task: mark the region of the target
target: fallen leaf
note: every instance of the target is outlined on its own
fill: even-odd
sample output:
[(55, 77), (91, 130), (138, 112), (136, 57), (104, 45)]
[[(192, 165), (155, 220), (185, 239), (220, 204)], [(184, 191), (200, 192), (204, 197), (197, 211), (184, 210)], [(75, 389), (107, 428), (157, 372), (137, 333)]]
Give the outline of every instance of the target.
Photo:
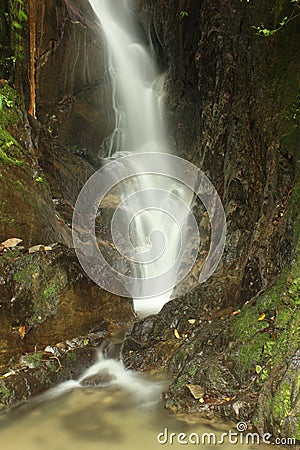
[(197, 319), (190, 319), (189, 318), (188, 323), (193, 324), (195, 324), (196, 320)]
[(237, 310), (233, 312), (232, 315), (235, 316), (239, 314), (240, 314), (241, 310)]
[(29, 325), (21, 325), (23, 326), (12, 327), (13, 331), (18, 333), (21, 337), (23, 340), (26, 335), (30, 331), (32, 327)]
[(267, 314), (263, 313), (258, 317), (257, 321), (263, 321), (265, 319), (266, 315)]
[(186, 384), (187, 389), (188, 388), (195, 399), (203, 399), (204, 393), (205, 393), (203, 389), (200, 385)]
[(175, 327), (174, 332), (174, 334), (177, 339), (182, 339), (177, 329)]
[(29, 248), (28, 252), (30, 253), (28, 254), (34, 253), (40, 251), (50, 251), (54, 249), (50, 246), (47, 246), (40, 244), (34, 246)]
[(20, 326), (17, 330), (22, 339), (25, 337), (26, 333), (26, 327), (24, 326)]
[(33, 246), (29, 248), (28, 253), (29, 251), (29, 254), (37, 252), (44, 249), (44, 245), (39, 244), (34, 246)]
[(2, 246), (5, 248), (13, 248), (17, 246), (21, 241), (22, 243), (22, 239), (16, 238), (10, 238), (0, 244)]

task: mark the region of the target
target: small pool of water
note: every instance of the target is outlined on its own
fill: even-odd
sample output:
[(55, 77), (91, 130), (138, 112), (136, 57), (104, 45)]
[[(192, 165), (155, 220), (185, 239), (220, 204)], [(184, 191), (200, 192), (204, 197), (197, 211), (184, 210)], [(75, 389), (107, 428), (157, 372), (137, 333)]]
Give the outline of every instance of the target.
[[(77, 381), (69, 381), (49, 391), (42, 396), (21, 406), (10, 409), (0, 416), (1, 449), (12, 450), (142, 450), (169, 448), (175, 449), (200, 447), (205, 449), (218, 448), (226, 449), (237, 448), (258, 449), (265, 450), (270, 447), (264, 444), (253, 445), (251, 438), (248, 445), (241, 443), (241, 433), (222, 437), (222, 433), (236, 433), (236, 424), (209, 422), (194, 416), (182, 417), (173, 415), (164, 410), (160, 402), (161, 391), (166, 387), (166, 382), (156, 379), (152, 380), (134, 372), (125, 370), (118, 361), (101, 359)], [(82, 386), (93, 382), (97, 387)], [(237, 443), (231, 439), (238, 439)]]

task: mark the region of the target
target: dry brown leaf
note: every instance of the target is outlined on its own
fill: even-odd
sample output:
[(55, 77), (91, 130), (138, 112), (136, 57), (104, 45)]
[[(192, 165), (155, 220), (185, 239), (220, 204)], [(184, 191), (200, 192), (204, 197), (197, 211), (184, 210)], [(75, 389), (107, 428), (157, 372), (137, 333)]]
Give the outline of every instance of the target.
[(22, 339), (25, 337), (26, 333), (26, 327), (24, 326), (20, 326), (17, 330)]
[(10, 238), (1, 243), (0, 245), (4, 247), (5, 248), (13, 248), (17, 246), (21, 241), (22, 243), (22, 239), (16, 238)]
[(186, 384), (187, 389), (188, 388), (195, 399), (203, 399), (204, 393), (205, 393), (203, 389), (200, 385)]

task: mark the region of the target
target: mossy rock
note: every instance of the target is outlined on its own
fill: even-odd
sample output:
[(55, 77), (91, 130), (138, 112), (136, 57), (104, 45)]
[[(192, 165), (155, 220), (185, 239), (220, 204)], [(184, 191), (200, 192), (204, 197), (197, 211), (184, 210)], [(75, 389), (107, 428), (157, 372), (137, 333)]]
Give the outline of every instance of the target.
[(86, 334), (92, 330), (101, 331), (108, 333), (122, 333), (132, 320), (134, 315), (131, 301), (106, 292), (88, 278), (82, 270), (74, 251), (61, 246), (51, 251), (42, 251), (13, 258), (0, 256), (1, 267), (3, 275), (0, 291), (1, 304), (0, 315), (1, 326), (0, 337), (1, 350), (0, 355), (0, 368), (5, 366), (11, 357), (15, 357), (27, 351), (39, 350), (57, 342)]
[(22, 239), (25, 245), (44, 244), (58, 241), (66, 242), (62, 236), (66, 234), (64, 225), (58, 222), (54, 210), (51, 193), (43, 172), (38, 163), (38, 158), (31, 139), (31, 131), (19, 96), (14, 89), (6, 83), (0, 86), (0, 94), (2, 102), (0, 114), (0, 242), (10, 237), (18, 237)]

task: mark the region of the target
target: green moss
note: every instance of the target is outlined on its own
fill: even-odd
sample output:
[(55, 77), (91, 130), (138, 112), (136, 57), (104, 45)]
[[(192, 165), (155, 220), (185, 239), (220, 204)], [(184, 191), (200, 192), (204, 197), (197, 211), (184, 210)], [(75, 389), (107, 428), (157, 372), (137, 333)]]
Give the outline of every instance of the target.
[(48, 272), (47, 276), (48, 280), (45, 287), (44, 286), (43, 280), (38, 280), (37, 283), (41, 283), (36, 287), (34, 298), (33, 296), (33, 306), (34, 314), (28, 319), (28, 323), (32, 324), (43, 321), (47, 316), (54, 314), (57, 308), (59, 300), (59, 296), (62, 289), (66, 286), (67, 282), (67, 277), (64, 272), (60, 272), (55, 269)]
[(54, 279), (50, 281), (43, 291), (43, 295), (46, 300), (50, 300), (53, 296), (55, 296), (62, 286), (60, 282), (55, 277)]
[(196, 374), (198, 370), (198, 367), (196, 366), (191, 366), (188, 370), (189, 375), (192, 377), (194, 377)]
[(12, 136), (8, 131), (0, 127), (0, 160), (2, 163), (15, 165), (24, 167), (25, 163), (20, 157), (22, 157), (22, 153), (21, 148), (16, 140)]
[(60, 293), (66, 286), (68, 282), (68, 276), (59, 266), (53, 265), (50, 256), (42, 253), (37, 253), (30, 255), (25, 255), (19, 259), (16, 267), (16, 271), (13, 275), (13, 280), (18, 284), (17, 289), (23, 290), (29, 294), (32, 314), (27, 319), (28, 324), (41, 323), (45, 318), (55, 314), (59, 303)]
[(40, 270), (39, 265), (38, 263), (34, 261), (30, 261), (30, 263), (28, 262), (25, 266), (21, 268), (16, 272), (14, 273), (13, 278), (17, 283), (21, 283), (26, 285), (31, 284), (34, 277), (38, 276)]
[(56, 370), (56, 366), (54, 362), (52, 361), (47, 361), (47, 366), (49, 370), (51, 373), (55, 373), (57, 369)]
[(0, 93), (2, 101), (2, 108), (0, 112), (0, 126), (5, 127), (15, 125), (20, 121), (20, 117), (17, 110), (22, 108), (22, 103), (19, 95), (15, 89), (11, 87), (7, 82), (0, 89)]
[(67, 351), (66, 357), (66, 361), (70, 363), (75, 362), (77, 360), (77, 356), (75, 352), (73, 352), (69, 351), (68, 353)]
[(36, 352), (32, 354), (25, 357), (24, 360), (27, 364), (35, 368), (39, 368), (42, 363), (42, 356), (43, 356), (42, 352)]
[(295, 437), (297, 441), (300, 441), (300, 413), (297, 417), (297, 428), (296, 432)]
[(0, 396), (2, 397), (1, 400), (2, 400), (6, 403), (9, 399), (11, 394), (10, 393), (10, 392), (2, 381), (0, 381)]
[(0, 221), (2, 225), (11, 225), (15, 223), (15, 219), (6, 214), (2, 211), (2, 206), (3, 202), (0, 202)]
[(179, 377), (175, 384), (172, 386), (172, 390), (174, 391), (178, 391), (178, 390), (182, 389), (182, 388), (187, 382), (186, 377), (184, 376), (180, 377)]
[(287, 384), (283, 384), (281, 385), (280, 385), (274, 396), (272, 404), (272, 414), (274, 418), (279, 420), (281, 422), (288, 416), (291, 408), (291, 393), (290, 386)]

